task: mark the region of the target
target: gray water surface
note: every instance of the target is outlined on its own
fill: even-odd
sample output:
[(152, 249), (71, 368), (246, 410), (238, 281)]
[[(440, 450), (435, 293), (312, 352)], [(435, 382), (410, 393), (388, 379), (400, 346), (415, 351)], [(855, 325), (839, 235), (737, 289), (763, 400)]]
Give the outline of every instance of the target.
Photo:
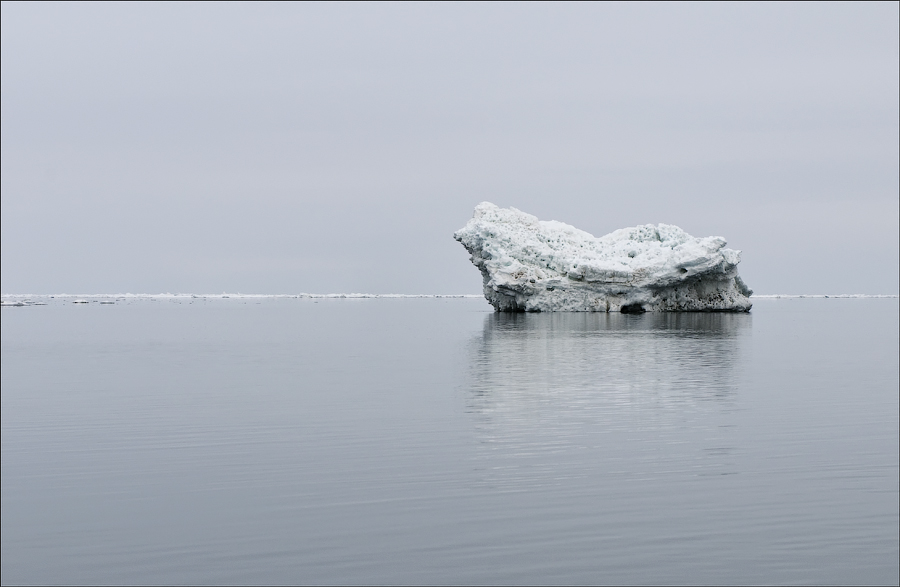
[(751, 314), (494, 314), (483, 300), (445, 299), (120, 301), (112, 306), (53, 298), (47, 306), (2, 308), (2, 583), (898, 583), (898, 300), (785, 299), (757, 301)]

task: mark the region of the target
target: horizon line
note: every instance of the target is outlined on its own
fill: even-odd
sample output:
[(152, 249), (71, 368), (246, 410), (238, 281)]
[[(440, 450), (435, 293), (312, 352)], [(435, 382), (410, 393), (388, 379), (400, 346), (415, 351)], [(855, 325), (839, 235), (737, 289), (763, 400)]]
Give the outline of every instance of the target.
[[(413, 298), (484, 298), (483, 294), (402, 294), (398, 293), (380, 294), (354, 292), (350, 293), (336, 293), (320, 294), (303, 292), (294, 294), (256, 294), (232, 293), (224, 292), (219, 294), (207, 293), (203, 294), (166, 292), (157, 294), (137, 293), (117, 293), (71, 294), (67, 293), (47, 294), (0, 294), (4, 298), (68, 298), (73, 297), (96, 298), (117, 298), (138, 299), (147, 298), (214, 299), (245, 298), (249, 299), (272, 298), (301, 299), (305, 298), (328, 299)], [(752, 294), (750, 298), (763, 299), (794, 298), (821, 298), (850, 299), (881, 298), (900, 298), (899, 294)]]

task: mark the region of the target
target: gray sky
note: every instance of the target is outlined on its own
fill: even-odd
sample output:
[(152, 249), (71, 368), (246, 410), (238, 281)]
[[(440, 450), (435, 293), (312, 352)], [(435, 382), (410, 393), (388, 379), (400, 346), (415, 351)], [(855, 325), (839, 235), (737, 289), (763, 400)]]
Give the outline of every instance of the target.
[(469, 220), (474, 205), (485, 200), (576, 225), (598, 236), (620, 227), (659, 222), (677, 224), (695, 236), (721, 235), (745, 254), (739, 271), (756, 293), (897, 293), (900, 110), (898, 4), (269, 4), (48, 4), (2, 3), (2, 289), (3, 293), (116, 292), (317, 292), (480, 293), (481, 277), (451, 233)]

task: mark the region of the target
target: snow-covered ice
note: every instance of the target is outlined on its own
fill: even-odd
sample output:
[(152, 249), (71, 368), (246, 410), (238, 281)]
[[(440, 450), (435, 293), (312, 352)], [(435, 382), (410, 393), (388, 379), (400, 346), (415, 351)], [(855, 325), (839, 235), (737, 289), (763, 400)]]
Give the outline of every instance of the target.
[(673, 225), (645, 225), (621, 229), (599, 238), (562, 222), (540, 221), (534, 216), (512, 208), (504, 209), (487, 202), (477, 205), (472, 219), (453, 235), (471, 253), (471, 260), (483, 275), (485, 298), (499, 311), (613, 311), (630, 312), (653, 311), (749, 311), (751, 291), (736, 273), (741, 251), (724, 248), (727, 242), (721, 237), (695, 238)]

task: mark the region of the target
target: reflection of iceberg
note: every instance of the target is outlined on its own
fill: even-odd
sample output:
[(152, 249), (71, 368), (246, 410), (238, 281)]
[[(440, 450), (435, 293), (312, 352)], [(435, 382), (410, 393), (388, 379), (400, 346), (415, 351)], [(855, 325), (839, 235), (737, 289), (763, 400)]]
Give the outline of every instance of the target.
[(472, 346), (471, 410), (510, 422), (551, 418), (558, 424), (566, 420), (592, 418), (607, 420), (606, 425), (615, 427), (626, 413), (638, 411), (653, 419), (668, 410), (692, 409), (709, 400), (727, 400), (733, 393), (743, 334), (748, 333), (751, 317), (747, 314), (701, 313), (659, 313), (636, 315), (606, 313), (498, 314), (486, 316), (482, 334)]
[[(636, 492), (662, 475), (671, 480), (737, 474), (735, 462), (738, 417), (742, 403), (738, 394), (752, 317), (745, 313), (648, 313), (637, 315), (614, 313), (493, 313), (485, 317), (481, 334), (472, 339), (470, 349), (470, 377), (466, 401), (480, 466), (481, 481), (486, 487), (510, 493), (528, 491), (542, 497), (563, 490), (566, 504), (580, 503), (583, 512), (612, 494), (616, 504), (628, 504), (628, 498), (614, 495), (619, 491)], [(549, 493), (540, 493), (547, 487), (556, 487)]]
[(471, 253), (471, 260), (482, 273), (485, 298), (499, 311), (583, 311), (594, 312), (693, 311), (749, 311), (751, 293), (736, 272), (741, 252), (724, 248), (726, 241), (720, 237), (694, 238), (675, 226), (660, 224), (622, 229), (598, 238), (561, 222), (542, 220), (513, 208), (503, 209), (484, 201), (476, 207), (473, 218), (453, 236)]

